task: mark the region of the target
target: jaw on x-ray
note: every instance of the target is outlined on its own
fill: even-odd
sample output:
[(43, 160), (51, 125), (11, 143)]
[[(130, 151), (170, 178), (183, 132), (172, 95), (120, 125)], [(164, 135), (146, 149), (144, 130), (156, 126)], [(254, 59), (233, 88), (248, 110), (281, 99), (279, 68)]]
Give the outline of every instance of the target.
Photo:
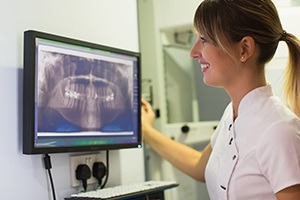
[(124, 131), (132, 128), (126, 126), (132, 123), (125, 123), (132, 119), (132, 83), (132, 66), (109, 61), (102, 60), (51, 52), (44, 51), (40, 51), (39, 57), (38, 88), (38, 111), (39, 125), (38, 130), (42, 132), (71, 131)]

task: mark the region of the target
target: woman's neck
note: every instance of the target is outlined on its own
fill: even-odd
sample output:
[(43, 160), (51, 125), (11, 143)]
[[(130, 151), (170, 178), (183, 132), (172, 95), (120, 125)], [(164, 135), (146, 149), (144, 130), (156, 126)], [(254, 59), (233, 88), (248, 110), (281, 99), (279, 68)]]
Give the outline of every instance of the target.
[(248, 73), (243, 77), (244, 76), (239, 77), (235, 83), (230, 87), (225, 88), (228, 94), (231, 99), (233, 108), (233, 120), (235, 120), (238, 116), (238, 109), (241, 101), (248, 93), (256, 88), (264, 86), (268, 85), (267, 84), (264, 71), (259, 73), (256, 73), (252, 75)]

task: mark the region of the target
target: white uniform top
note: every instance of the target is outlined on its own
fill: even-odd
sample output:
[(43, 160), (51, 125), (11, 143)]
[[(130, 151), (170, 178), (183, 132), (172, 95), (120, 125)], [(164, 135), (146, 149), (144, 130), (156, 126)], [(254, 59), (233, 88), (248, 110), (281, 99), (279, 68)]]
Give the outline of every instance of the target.
[(217, 128), (211, 139), (211, 143), (213, 150), (209, 159), (205, 172), (205, 177), (208, 190), (211, 200), (276, 200), (275, 193), (283, 189), (293, 185), (300, 184), (300, 121), (277, 97), (273, 96), (270, 85), (256, 89), (250, 92), (240, 102), (237, 119), (233, 123), (233, 111), (231, 102), (227, 107)]

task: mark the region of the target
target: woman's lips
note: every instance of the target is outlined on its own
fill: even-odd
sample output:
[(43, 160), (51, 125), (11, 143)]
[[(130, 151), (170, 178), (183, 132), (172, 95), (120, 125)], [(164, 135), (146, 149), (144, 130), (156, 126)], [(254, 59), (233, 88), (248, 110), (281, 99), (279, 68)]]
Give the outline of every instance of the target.
[(207, 63), (200, 63), (201, 69), (201, 70), (203, 73), (206, 72), (210, 65)]

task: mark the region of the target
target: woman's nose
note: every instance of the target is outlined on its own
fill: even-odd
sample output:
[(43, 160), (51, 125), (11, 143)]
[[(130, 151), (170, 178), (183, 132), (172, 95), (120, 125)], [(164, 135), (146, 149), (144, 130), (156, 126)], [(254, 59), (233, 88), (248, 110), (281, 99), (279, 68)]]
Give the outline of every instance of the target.
[(201, 52), (199, 47), (196, 42), (192, 47), (190, 51), (190, 57), (193, 58), (199, 58), (201, 56)]

